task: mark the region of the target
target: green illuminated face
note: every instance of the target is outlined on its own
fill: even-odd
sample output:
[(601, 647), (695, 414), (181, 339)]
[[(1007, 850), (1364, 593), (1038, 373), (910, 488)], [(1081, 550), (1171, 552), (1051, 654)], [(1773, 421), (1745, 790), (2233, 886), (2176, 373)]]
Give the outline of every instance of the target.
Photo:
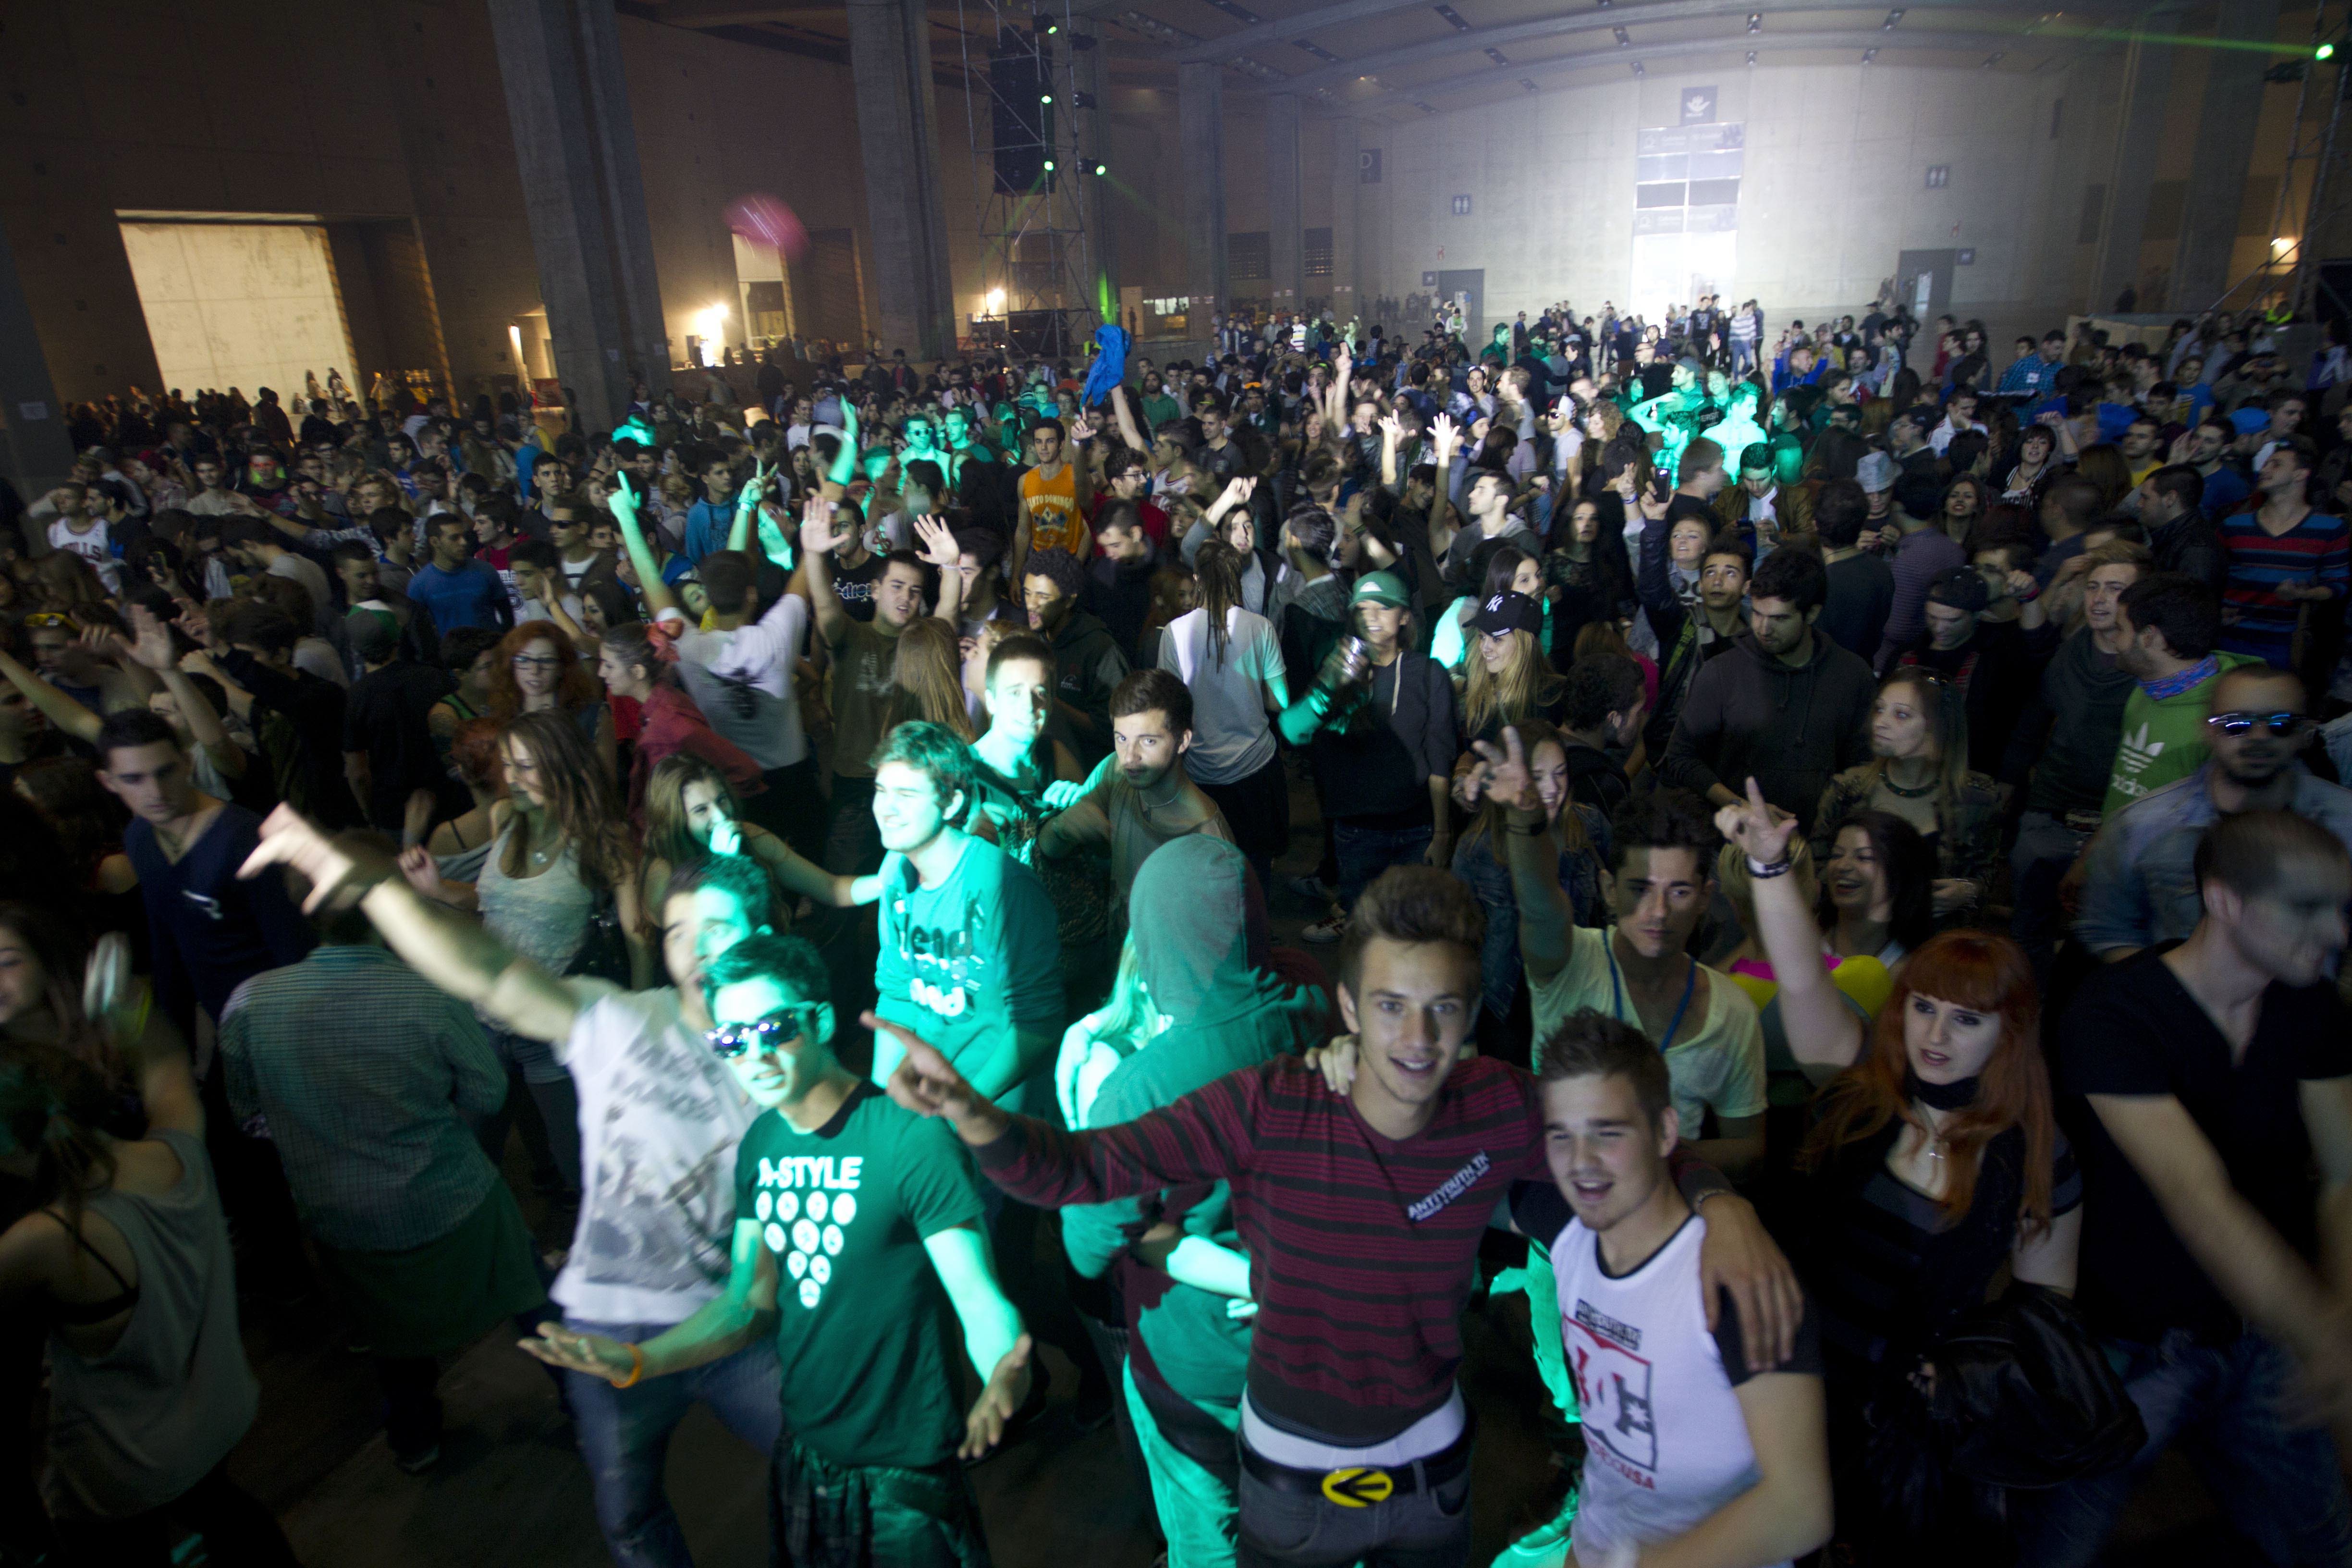
[(961, 447), (969, 440), (969, 416), (961, 409), (950, 409), (945, 416), (944, 426), (948, 440), (951, 445)]
[(905, 427), (906, 443), (909, 451), (921, 452), (934, 449), (935, 433), (929, 419), (914, 419), (908, 421)]

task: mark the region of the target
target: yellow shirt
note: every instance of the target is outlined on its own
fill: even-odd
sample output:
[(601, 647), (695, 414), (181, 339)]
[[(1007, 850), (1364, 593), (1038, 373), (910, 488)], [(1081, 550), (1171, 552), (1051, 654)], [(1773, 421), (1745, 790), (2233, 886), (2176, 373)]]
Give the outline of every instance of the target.
[(1066, 464), (1054, 479), (1045, 479), (1041, 469), (1033, 468), (1020, 478), (1019, 490), (1030, 514), (1030, 549), (1061, 549), (1075, 555), (1080, 552), (1083, 542), (1090, 537), (1085, 521), (1077, 512), (1075, 470)]

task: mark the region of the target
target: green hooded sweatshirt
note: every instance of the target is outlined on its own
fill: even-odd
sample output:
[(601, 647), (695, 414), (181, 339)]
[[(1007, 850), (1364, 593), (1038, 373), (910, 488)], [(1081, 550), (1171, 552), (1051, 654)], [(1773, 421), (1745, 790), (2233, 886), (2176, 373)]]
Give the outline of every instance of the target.
[[(1082, 1114), (1086, 1125), (1097, 1128), (1132, 1121), (1228, 1074), (1317, 1044), (1327, 1037), (1331, 1002), (1321, 989), (1291, 984), (1264, 966), (1265, 942), (1263, 921), (1250, 918), (1247, 860), (1231, 843), (1197, 835), (1173, 840), (1154, 851), (1138, 871), (1130, 897), (1129, 941), (1153, 1005), (1171, 1022), (1111, 1071)], [(1126, 1283), (1129, 1321), (1163, 1382), (1187, 1398), (1230, 1402), (1240, 1395), (1248, 1355), (1250, 1324), (1227, 1317), (1226, 1298), (1181, 1284), (1154, 1271)], [(1174, 1218), (1190, 1233), (1237, 1248), (1227, 1184), (1223, 1183), (1062, 1210), (1064, 1244), (1077, 1272), (1090, 1278), (1101, 1276), (1136, 1239), (1162, 1217)]]

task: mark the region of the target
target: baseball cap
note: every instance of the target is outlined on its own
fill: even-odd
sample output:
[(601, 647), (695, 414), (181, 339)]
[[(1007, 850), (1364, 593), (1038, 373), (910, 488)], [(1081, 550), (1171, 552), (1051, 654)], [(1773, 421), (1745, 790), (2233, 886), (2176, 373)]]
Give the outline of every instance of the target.
[(2266, 410), (2251, 407), (2241, 407), (2230, 416), (2233, 428), (2240, 434), (2247, 434), (2267, 428), (2271, 423), (2271, 416)]
[(1884, 452), (1871, 452), (1864, 455), (1857, 464), (1856, 479), (1865, 491), (1881, 491), (1890, 489), (1894, 484), (1895, 471), (1893, 460)]
[(1532, 597), (1512, 591), (1506, 591), (1489, 596), (1470, 620), (1471, 627), (1483, 634), (1501, 635), (1513, 630), (1522, 630), (1539, 635), (1542, 625), (1541, 608)]
[(386, 658), (399, 644), (400, 633), (395, 619), (384, 611), (363, 607), (352, 609), (346, 616), (347, 636), (352, 651), (363, 660), (372, 663)]
[(1391, 573), (1373, 572), (1364, 575), (1356, 582), (1350, 595), (1350, 605), (1369, 601), (1396, 608), (1410, 608), (1410, 597), (1402, 582)]

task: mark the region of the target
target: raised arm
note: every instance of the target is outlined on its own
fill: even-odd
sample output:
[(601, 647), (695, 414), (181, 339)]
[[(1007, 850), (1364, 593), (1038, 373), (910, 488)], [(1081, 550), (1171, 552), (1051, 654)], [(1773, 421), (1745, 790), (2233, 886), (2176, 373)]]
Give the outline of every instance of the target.
[(965, 584), (960, 568), (961, 551), (949, 524), (940, 516), (930, 515), (916, 519), (915, 529), (922, 546), (924, 560), (933, 567), (939, 575), (940, 591), (933, 615), (954, 633), (961, 633), (961, 612)]
[(645, 598), (646, 612), (649, 620), (678, 608), (677, 599), (663, 578), (642, 527), (633, 478), (625, 472), (616, 476), (616, 482), (607, 505), (621, 532), (625, 547)]
[(432, 902), (408, 886), (391, 859), (329, 837), (290, 807), (280, 805), (261, 826), (259, 845), (237, 873), (247, 880), (279, 864), (299, 870), (313, 884), (305, 912), (333, 900), (355, 900), (394, 951), (426, 979), (455, 997), (480, 1007), (517, 1034), (553, 1043), (559, 1058), (577, 1016), (578, 1002), (571, 988), (531, 960), (513, 952), (478, 924)]
[(836, 647), (847, 639), (852, 623), (835, 589), (832, 553), (843, 538), (834, 523), (836, 503), (827, 496), (810, 500), (801, 530), (802, 557), (807, 578), (810, 602), (819, 634), (828, 646)]
[(1139, 452), (1150, 452), (1150, 444), (1140, 430), (1122, 384), (1114, 384), (1108, 393), (1112, 409), (1123, 441), (1131, 448)]
[(24, 665), (4, 648), (0, 648), (0, 673), (25, 696), (31, 704), (63, 732), (87, 744), (94, 742), (102, 721), (100, 716), (58, 689), (29, 667)]
[(1501, 748), (1486, 742), (1474, 742), (1486, 773), (1483, 793), (1507, 811), (1506, 835), (1507, 866), (1517, 907), (1520, 946), (1529, 983), (1541, 987), (1566, 967), (1573, 938), (1574, 912), (1559, 876), (1559, 850), (1527, 764), (1524, 749), (1516, 727), (1505, 727)]
[[(1822, 933), (1799, 888), (1797, 857), (1801, 847), (1796, 818), (1767, 804), (1755, 779), (1749, 777), (1745, 803), (1723, 806), (1717, 814), (1717, 829), (1748, 858), (1757, 925), (1778, 984), (1777, 995), (1791, 1054), (1813, 1081), (1821, 1083), (1853, 1066), (1862, 1054), (1864, 1026), (1830, 980), (1822, 963)], [(1777, 875), (1755, 875), (1757, 866), (1783, 868)]]
[(755, 523), (773, 470), (763, 465), (756, 465), (754, 472), (738, 494), (735, 510), (725, 548), (737, 552), (748, 552)]

